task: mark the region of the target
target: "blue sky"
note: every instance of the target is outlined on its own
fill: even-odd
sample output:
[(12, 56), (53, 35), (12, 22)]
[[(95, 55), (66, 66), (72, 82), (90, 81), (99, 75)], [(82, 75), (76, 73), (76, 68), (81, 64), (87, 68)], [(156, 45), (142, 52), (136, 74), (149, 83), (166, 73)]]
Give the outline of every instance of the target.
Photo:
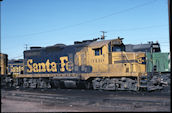
[(1, 4), (1, 52), (8, 54), (9, 59), (14, 59), (23, 58), (23, 52), (25, 49), (25, 43), (28, 47), (35, 46), (40, 46), (44, 47), (52, 45), (59, 43), (70, 45), (75, 41), (89, 40), (98, 37), (103, 34), (99, 31), (106, 31), (106, 39), (113, 39), (118, 37), (118, 36), (122, 37), (125, 44), (135, 44), (146, 43), (149, 41), (157, 41), (161, 44), (162, 52), (169, 52), (169, 35), (168, 12), (168, 4), (167, 0), (4, 0)]

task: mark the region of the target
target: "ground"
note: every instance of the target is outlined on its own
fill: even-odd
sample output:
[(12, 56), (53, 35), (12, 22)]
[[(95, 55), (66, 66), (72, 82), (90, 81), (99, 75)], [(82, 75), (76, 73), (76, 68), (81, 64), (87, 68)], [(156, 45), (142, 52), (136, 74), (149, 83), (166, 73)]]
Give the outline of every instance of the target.
[(1, 92), (1, 111), (4, 112), (102, 112), (100, 111), (108, 112), (137, 111), (142, 111), (146, 112), (153, 111), (162, 111), (169, 112), (171, 111), (170, 102), (171, 104), (170, 96), (170, 92), (169, 90), (164, 92), (162, 91), (148, 92), (141, 92), (119, 91), (106, 91), (98, 90), (64, 89), (38, 89), (40, 90), (32, 89), (2, 89)]

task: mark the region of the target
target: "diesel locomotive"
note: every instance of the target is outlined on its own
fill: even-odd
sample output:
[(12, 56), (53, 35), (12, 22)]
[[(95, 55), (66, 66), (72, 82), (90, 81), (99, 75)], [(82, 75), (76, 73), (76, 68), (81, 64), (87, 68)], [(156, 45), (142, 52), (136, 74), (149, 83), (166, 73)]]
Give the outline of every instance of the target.
[(69, 88), (83, 87), (88, 88), (108, 90), (132, 90), (136, 91), (144, 88), (149, 90), (158, 89), (162, 88), (162, 82), (157, 79), (152, 83), (149, 75), (146, 70), (146, 56), (145, 52), (126, 52), (125, 50), (126, 48), (122, 41), (123, 39), (118, 37), (117, 39), (107, 40), (85, 40), (81, 42), (77, 41), (72, 45), (57, 44), (52, 46), (44, 47), (33, 47), (29, 50), (24, 51), (24, 58), (23, 62), (24, 68), (23, 74), (18, 74), (20, 75), (15, 76), (14, 85), (18, 86), (36, 88), (66, 87)]
[[(67, 88), (80, 88), (110, 90), (133, 90), (135, 91), (143, 89), (150, 90), (162, 89), (165, 85), (169, 85), (169, 82), (163, 81), (168, 79), (162, 79), (162, 76), (158, 74), (152, 73), (153, 68), (148, 69), (148, 66), (152, 66), (148, 60), (153, 57), (149, 57), (148, 52), (142, 51), (127, 51), (128, 47), (122, 43), (123, 38), (118, 38), (116, 39), (107, 40), (101, 39), (103, 40), (93, 39), (94, 40), (75, 41), (73, 45), (56, 44), (56, 45), (45, 47), (32, 47), (28, 50), (24, 51), (24, 59), (16, 62), (12, 61), (10, 62), (8, 67), (13, 77), (12, 85), (16, 87), (33, 88)], [(157, 48), (154, 52), (158, 52)]]
[(5, 86), (10, 87), (12, 86), (12, 81), (13, 77), (12, 76), (8, 74), (8, 55), (6, 54), (0, 53), (0, 72), (1, 82), (1, 86)]
[(16, 60), (9, 60), (8, 63), (8, 74), (11, 75), (16, 76), (20, 74), (23, 74), (24, 70), (23, 59), (20, 59)]

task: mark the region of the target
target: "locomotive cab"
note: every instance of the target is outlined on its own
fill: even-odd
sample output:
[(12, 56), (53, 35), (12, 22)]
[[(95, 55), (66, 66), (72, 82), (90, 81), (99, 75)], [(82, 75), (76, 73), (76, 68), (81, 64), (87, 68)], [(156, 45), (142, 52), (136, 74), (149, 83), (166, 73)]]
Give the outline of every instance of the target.
[[(127, 90), (125, 89), (135, 90), (140, 86), (139, 82), (137, 81), (140, 76), (144, 76), (146, 75), (145, 54), (144, 52), (126, 52), (125, 50), (125, 46), (122, 41), (123, 38), (117, 38), (117, 39), (98, 41), (97, 41), (90, 43), (88, 47), (88, 51), (85, 51), (87, 56), (86, 59), (87, 63), (91, 68), (92, 66), (92, 71), (88, 78), (95, 78), (94, 80), (93, 81), (93, 85), (94, 89), (100, 88), (105, 89), (109, 89), (114, 90), (114, 89), (121, 90)], [(106, 84), (107, 82), (108, 80), (108, 83), (113, 83), (113, 85), (107, 85), (106, 88), (102, 85), (100, 84), (102, 83)], [(99, 78), (96, 78), (95, 77), (99, 76)]]
[(87, 65), (90, 65), (92, 68), (92, 72), (95, 73), (107, 73), (108, 71), (109, 75), (112, 73), (112, 76), (136, 76), (140, 75), (145, 72), (145, 53), (143, 52), (125, 52), (125, 46), (122, 41), (124, 39), (123, 38), (119, 38), (110, 40), (96, 41), (89, 44), (86, 58), (88, 59)]
[(119, 72), (120, 74), (122, 71), (122, 75), (128, 75), (128, 73), (133, 74), (135, 76), (136, 72), (137, 74), (145, 72), (145, 65), (144, 60), (145, 58), (144, 53), (138, 52), (139, 53), (127, 52), (125, 50), (125, 46), (122, 41), (123, 38), (119, 38), (118, 36), (118, 39), (114, 40), (111, 41), (109, 45), (110, 46), (109, 49), (110, 47), (109, 54), (109, 64), (114, 64), (110, 67), (114, 67), (118, 69), (116, 69), (110, 68), (113, 73), (115, 69), (115, 72)]

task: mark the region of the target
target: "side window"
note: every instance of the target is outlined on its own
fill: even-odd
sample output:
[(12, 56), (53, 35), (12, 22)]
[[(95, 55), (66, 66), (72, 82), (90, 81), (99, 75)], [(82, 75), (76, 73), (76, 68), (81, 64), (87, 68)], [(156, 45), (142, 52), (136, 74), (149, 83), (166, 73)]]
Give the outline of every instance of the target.
[(94, 49), (95, 55), (96, 56), (102, 55), (102, 48), (96, 48), (98, 49)]

